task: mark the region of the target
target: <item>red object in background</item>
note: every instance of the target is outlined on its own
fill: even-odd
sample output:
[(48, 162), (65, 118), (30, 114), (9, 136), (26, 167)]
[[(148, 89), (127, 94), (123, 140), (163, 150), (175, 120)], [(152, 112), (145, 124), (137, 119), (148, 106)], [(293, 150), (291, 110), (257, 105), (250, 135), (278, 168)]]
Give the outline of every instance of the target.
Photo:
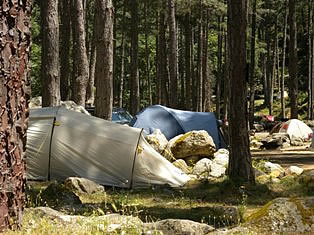
[(273, 122), (274, 120), (274, 116), (270, 115), (267, 115), (266, 117), (267, 121)]
[(284, 129), (288, 129), (288, 124), (286, 123), (284, 123), (282, 127)]
[(310, 133), (308, 136), (309, 139), (312, 139), (313, 137), (313, 133)]

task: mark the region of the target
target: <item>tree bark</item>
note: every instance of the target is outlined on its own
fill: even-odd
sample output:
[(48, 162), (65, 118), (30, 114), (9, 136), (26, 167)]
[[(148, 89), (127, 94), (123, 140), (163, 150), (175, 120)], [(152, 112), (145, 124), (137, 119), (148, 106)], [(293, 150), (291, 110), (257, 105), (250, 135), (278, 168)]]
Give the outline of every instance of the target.
[[(168, 86), (169, 80), (169, 75), (167, 67), (168, 59), (167, 61), (167, 56), (166, 33), (165, 14), (162, 8), (159, 15), (159, 37), (158, 41), (159, 43), (158, 48), (159, 74), (160, 85), (161, 91), (160, 90), (161, 99), (161, 104), (168, 106), (169, 104)], [(166, 3), (165, 0), (163, 0), (163, 4), (165, 7)]]
[(185, 106), (187, 110), (191, 110), (192, 106), (191, 101), (191, 85), (192, 69), (191, 60), (192, 44), (191, 46), (192, 40), (192, 29), (190, 19), (190, 15), (188, 12), (185, 17), (185, 84), (186, 91), (185, 92), (186, 96), (185, 101)]
[(218, 41), (217, 60), (217, 73), (216, 92), (216, 116), (219, 120), (221, 117), (221, 104), (220, 106), (221, 100), (221, 93), (222, 83), (223, 69), (222, 65), (223, 63), (222, 59), (223, 61), (222, 55), (223, 57), (223, 34), (224, 34), (222, 25), (223, 17), (219, 16), (218, 17)]
[(298, 96), (297, 94), (298, 90), (298, 85), (297, 68), (298, 64), (297, 51), (297, 40), (296, 19), (296, 0), (289, 0), (289, 30), (290, 34), (289, 47), (289, 79), (290, 103), (291, 115), (291, 119), (297, 119), (298, 117), (298, 104), (297, 100)]
[(129, 5), (131, 9), (131, 63), (131, 72), (130, 77), (132, 86), (131, 87), (130, 93), (131, 97), (131, 105), (130, 110), (132, 114), (133, 115), (134, 115), (139, 111), (140, 107), (140, 92), (138, 70), (138, 36), (139, 32), (138, 26), (139, 22), (138, 17), (138, 0), (129, 0)]
[(69, 100), (70, 98), (70, 82), (71, 78), (70, 73), (70, 60), (71, 30), (71, 18), (70, 7), (71, 5), (70, 0), (60, 0), (59, 4), (60, 6), (60, 18), (61, 22), (60, 27), (61, 38), (60, 49), (60, 86), (61, 100)]
[(123, 108), (123, 100), (124, 86), (124, 82), (125, 64), (125, 26), (124, 28), (125, 22), (125, 18), (126, 10), (124, 5), (123, 10), (122, 27), (121, 43), (120, 48), (121, 46), (121, 65), (120, 74), (119, 91), (119, 107)]
[(112, 3), (112, 0), (96, 0), (96, 12), (97, 16), (96, 20), (97, 29), (96, 56), (96, 73), (95, 71), (96, 83), (95, 115), (106, 120), (112, 120), (113, 90), (113, 23), (114, 11)]
[(255, 104), (254, 106), (255, 100), (255, 88), (256, 84), (255, 75), (255, 69), (256, 45), (256, 0), (253, 0), (252, 24), (251, 29), (251, 49), (250, 47), (251, 54), (249, 72), (249, 77), (250, 93), (250, 97), (249, 116), (249, 121), (250, 129), (253, 129), (254, 120)]
[(59, 33), (58, 10), (58, 0), (49, 0), (40, 2), (41, 10), (41, 28), (42, 42), (41, 65), (42, 94), (42, 106), (45, 107), (52, 106), (56, 106), (60, 104), (60, 88), (59, 65)]
[(208, 10), (206, 10), (206, 11), (203, 30), (203, 69), (202, 71), (203, 75), (204, 87), (203, 92), (204, 90), (203, 100), (204, 98), (203, 107), (203, 111), (206, 112), (210, 112), (211, 110), (211, 76), (210, 78), (211, 72), (210, 67), (208, 59), (208, 32), (209, 25), (208, 20)]
[(29, 113), (28, 106), (28, 102), (30, 94), (30, 68), (29, 57), (31, 38), (31, 1), (29, 0), (19, 2), (11, 0), (2, 0), (1, 5), (0, 24), (2, 29), (0, 36), (0, 49), (1, 53), (0, 68), (0, 103), (1, 107), (0, 124), (0, 191), (0, 233), (7, 229), (14, 229), (21, 228), (22, 216), (25, 199), (25, 163), (26, 133)]
[(144, 4), (145, 5), (144, 8), (145, 8), (144, 12), (144, 16), (145, 22), (144, 21), (145, 29), (145, 71), (147, 83), (148, 105), (152, 105), (152, 89), (150, 73), (150, 62), (149, 60), (150, 56), (150, 52), (148, 44), (149, 36), (149, 24), (147, 20), (148, 16), (148, 10), (149, 4), (148, 6), (149, 1), (147, 0), (146, 0)]
[(203, 43), (204, 43), (203, 40), (204, 39), (203, 34), (203, 17), (202, 4), (202, 0), (200, 0), (199, 4), (200, 12), (200, 17), (198, 26), (198, 51), (197, 70), (197, 111), (202, 112), (203, 102), (203, 96), (202, 98), (203, 92), (202, 94), (203, 88)]
[(247, 8), (247, 1), (230, 0), (228, 7), (230, 7), (229, 15), (230, 19), (230, 41), (230, 87), (232, 88), (230, 94), (230, 112), (229, 110), (230, 118), (229, 126), (230, 142), (230, 157), (228, 171), (229, 169), (229, 177), (232, 179), (251, 183), (255, 182), (254, 173), (252, 165), (249, 144), (247, 115), (246, 69), (246, 48)]
[(280, 96), (281, 102), (281, 116), (284, 120), (286, 118), (285, 111), (285, 99), (284, 95), (285, 91), (285, 66), (286, 52), (287, 26), (288, 11), (287, 10), (287, 0), (285, 0), (285, 10), (283, 34), (283, 43), (282, 54), (282, 58), (281, 77), (280, 83), (281, 89), (281, 98)]
[(75, 78), (74, 85), (74, 91), (73, 98), (76, 103), (85, 107), (86, 97), (86, 93), (87, 85), (89, 77), (89, 69), (86, 51), (86, 37), (85, 30), (84, 17), (83, 2), (80, 0), (73, 0), (73, 17), (72, 22), (75, 28), (73, 36), (73, 47), (75, 51), (73, 60), (75, 65), (74, 68), (74, 74)]
[(89, 64), (89, 73), (87, 86), (86, 93), (86, 103), (91, 106), (93, 106), (95, 101), (95, 93), (94, 89), (95, 85), (95, 77), (96, 57), (96, 45), (97, 37), (96, 39), (97, 30), (96, 15), (94, 11), (93, 27), (93, 31), (91, 39), (91, 48)]
[(312, 47), (314, 46), (312, 41), (313, 33), (313, 4), (312, 0), (309, 0), (308, 3), (308, 48), (309, 48), (308, 53), (308, 119), (311, 120), (313, 119), (313, 102), (312, 77), (312, 72), (313, 68), (312, 66), (313, 52)]
[(169, 35), (170, 39), (169, 52), (169, 66), (170, 82), (169, 103), (170, 107), (176, 108), (177, 104), (178, 96), (177, 98), (178, 80), (178, 68), (177, 47), (177, 38), (176, 29), (175, 8), (175, 1), (173, 0), (168, 0), (168, 13)]

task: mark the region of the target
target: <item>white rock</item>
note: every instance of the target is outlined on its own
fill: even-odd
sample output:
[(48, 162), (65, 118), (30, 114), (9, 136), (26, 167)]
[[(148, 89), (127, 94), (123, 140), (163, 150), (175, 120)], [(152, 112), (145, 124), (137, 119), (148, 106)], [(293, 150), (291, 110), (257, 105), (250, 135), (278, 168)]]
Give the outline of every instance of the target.
[(290, 166), (285, 172), (286, 175), (301, 175), (303, 173), (304, 169), (296, 166)]
[(264, 166), (266, 170), (267, 173), (270, 173), (276, 170), (279, 170), (280, 172), (284, 172), (284, 169), (278, 164), (269, 162), (265, 162)]
[(213, 162), (223, 166), (226, 167), (228, 167), (229, 159), (229, 155), (225, 153), (220, 154), (216, 155), (213, 161)]
[(226, 167), (223, 166), (214, 162), (211, 166), (211, 169), (210, 176), (218, 178), (224, 176), (226, 171)]
[(208, 175), (211, 170), (212, 161), (211, 160), (207, 158), (202, 158), (204, 159), (199, 160), (195, 165), (192, 171), (192, 173), (196, 175), (200, 175), (204, 173), (208, 173)]

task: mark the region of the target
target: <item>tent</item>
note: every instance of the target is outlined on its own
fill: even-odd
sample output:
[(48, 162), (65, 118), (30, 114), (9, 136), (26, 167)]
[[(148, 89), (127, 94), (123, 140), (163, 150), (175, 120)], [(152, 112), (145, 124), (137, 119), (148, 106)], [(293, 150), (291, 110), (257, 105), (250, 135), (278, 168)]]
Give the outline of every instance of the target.
[(194, 130), (206, 130), (213, 139), (216, 146), (216, 148), (222, 148), (227, 146), (223, 140), (222, 135), (218, 128), (217, 121), (214, 113), (208, 112), (199, 112), (185, 111), (173, 109), (160, 105), (154, 105), (146, 108), (142, 110), (134, 116), (131, 122), (130, 121), (130, 126), (139, 128), (143, 128), (149, 135), (156, 129), (160, 129), (165, 136), (168, 140), (178, 135)]
[(303, 122), (297, 119), (292, 119), (285, 122), (280, 126), (279, 132), (283, 133), (287, 133), (289, 135), (290, 139), (295, 138), (300, 138), (304, 140), (305, 140), (309, 139), (313, 132), (311, 128), (309, 127)]
[(34, 109), (30, 111), (29, 125), (27, 133), (26, 158), (27, 166), (27, 179), (32, 180), (63, 180), (71, 176), (84, 177), (100, 184), (125, 188), (133, 188), (146, 187), (156, 184), (161, 185), (165, 184), (175, 187), (183, 186), (189, 179), (189, 177), (173, 165), (153, 149), (146, 141), (142, 134), (142, 130), (124, 125), (118, 124), (60, 107), (50, 107), (46, 108)]

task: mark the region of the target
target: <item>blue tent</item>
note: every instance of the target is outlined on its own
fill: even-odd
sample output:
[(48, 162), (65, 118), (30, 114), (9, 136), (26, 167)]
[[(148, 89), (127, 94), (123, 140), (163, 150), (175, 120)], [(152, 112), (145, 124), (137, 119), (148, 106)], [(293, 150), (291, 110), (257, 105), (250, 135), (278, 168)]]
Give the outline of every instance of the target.
[(217, 121), (214, 113), (208, 112), (199, 112), (185, 111), (173, 109), (164, 106), (158, 105), (154, 105), (146, 108), (137, 113), (130, 123), (130, 127), (131, 126), (139, 128), (143, 128), (149, 135), (156, 129), (160, 129), (165, 136), (168, 140), (178, 135), (194, 130), (206, 130), (213, 139), (217, 149), (221, 148), (226, 147), (225, 143), (220, 132), (218, 128)]

